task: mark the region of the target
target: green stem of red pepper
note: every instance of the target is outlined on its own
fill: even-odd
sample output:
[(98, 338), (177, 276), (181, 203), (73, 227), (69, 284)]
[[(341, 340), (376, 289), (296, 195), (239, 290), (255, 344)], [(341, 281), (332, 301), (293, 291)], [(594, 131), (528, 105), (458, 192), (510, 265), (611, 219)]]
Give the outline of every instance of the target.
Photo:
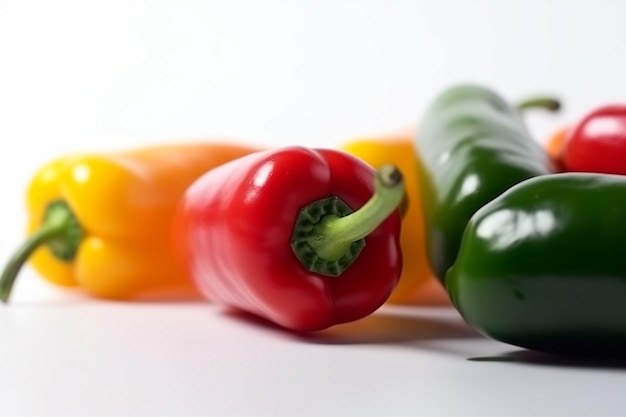
[(402, 202), (405, 192), (403, 178), (399, 170), (394, 165), (385, 165), (376, 171), (374, 180), (375, 188), (374, 194), (361, 208), (354, 212), (342, 201), (337, 197), (331, 197), (313, 202), (302, 209), (296, 222), (292, 240), (292, 247), (297, 257), (309, 271), (331, 276), (338, 276), (353, 263), (365, 245), (365, 237), (374, 231)]

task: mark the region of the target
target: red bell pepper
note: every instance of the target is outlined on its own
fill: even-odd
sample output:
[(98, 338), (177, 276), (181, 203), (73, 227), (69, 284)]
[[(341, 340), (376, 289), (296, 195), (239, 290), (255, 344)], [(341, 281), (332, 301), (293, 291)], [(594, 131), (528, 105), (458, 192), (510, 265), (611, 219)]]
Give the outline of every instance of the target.
[(565, 171), (593, 172), (626, 175), (626, 105), (616, 105), (601, 106), (588, 114), (567, 132), (563, 140), (560, 157)]
[(399, 238), (401, 219), (398, 207), (404, 196), (404, 185), (401, 173), (391, 164), (376, 171), (361, 160), (342, 151), (327, 149), (311, 149), (295, 146), (255, 153), (228, 163), (208, 172), (191, 185), (181, 200), (174, 225), (173, 238), (178, 255), (202, 294), (217, 304), (237, 308), (264, 318), (284, 328), (296, 331), (313, 331), (362, 318), (377, 310), (390, 296), (398, 281), (403, 266)]

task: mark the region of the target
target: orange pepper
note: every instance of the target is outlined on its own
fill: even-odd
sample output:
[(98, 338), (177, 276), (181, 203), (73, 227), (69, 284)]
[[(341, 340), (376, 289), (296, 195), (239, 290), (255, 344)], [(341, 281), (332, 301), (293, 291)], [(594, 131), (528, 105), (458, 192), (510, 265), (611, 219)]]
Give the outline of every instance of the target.
[(444, 305), (449, 304), (449, 299), (443, 287), (434, 276), (429, 266), (426, 254), (425, 235), (421, 206), (420, 193), (417, 179), (416, 154), (412, 138), (409, 134), (382, 138), (366, 138), (347, 142), (339, 147), (345, 151), (358, 157), (376, 168), (388, 163), (394, 164), (403, 174), (407, 191), (403, 213), (402, 227), (400, 239), (404, 262), (402, 274), (397, 287), (388, 300), (389, 304), (417, 304)]
[(560, 162), (568, 131), (568, 127), (566, 126), (558, 130), (557, 130), (555, 134), (549, 138), (545, 145), (545, 147), (550, 157), (551, 157), (556, 161)]
[(52, 161), (37, 172), (29, 185), (26, 198), (28, 213), (27, 239), (9, 262), (0, 280), (0, 299), (7, 302), (13, 284), (23, 263), (28, 261), (41, 276), (53, 284), (68, 287), (80, 287), (95, 297), (113, 299), (164, 297), (198, 296), (197, 292), (176, 260), (170, 245), (170, 227), (179, 199), (190, 184), (204, 173), (214, 167), (254, 151), (251, 147), (206, 142), (158, 146), (115, 153), (68, 156)]

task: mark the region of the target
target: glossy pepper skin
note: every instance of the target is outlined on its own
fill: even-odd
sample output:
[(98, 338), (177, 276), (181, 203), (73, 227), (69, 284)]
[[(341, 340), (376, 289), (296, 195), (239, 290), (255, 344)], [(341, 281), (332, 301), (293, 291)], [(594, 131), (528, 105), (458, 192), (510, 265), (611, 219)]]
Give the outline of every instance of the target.
[(179, 200), (188, 186), (209, 169), (256, 150), (250, 147), (207, 142), (157, 146), (114, 153), (73, 155), (59, 158), (42, 167), (30, 182), (26, 198), (28, 214), (27, 232), (29, 239), (9, 263), (0, 282), (0, 293), (4, 301), (8, 300), (13, 282), (23, 262), (28, 261), (41, 276), (53, 284), (68, 287), (79, 287), (94, 297), (113, 299), (192, 296), (199, 297), (195, 288), (173, 256), (170, 238), (171, 223)]
[(375, 168), (379, 168), (388, 163), (392, 163), (402, 171), (407, 191), (402, 207), (401, 249), (404, 255), (402, 275), (396, 288), (388, 300), (389, 304), (449, 305), (449, 299), (445, 291), (435, 277), (430, 268), (426, 254), (425, 236), (421, 203), (421, 194), (417, 179), (416, 166), (416, 156), (413, 141), (410, 133), (385, 137), (377, 137), (357, 139), (342, 144), (341, 149), (363, 160)]
[[(311, 230), (327, 217), (323, 212), (330, 208), (325, 203), (309, 211), (305, 208), (337, 197), (352, 209), (359, 209), (372, 197), (374, 170), (362, 161), (344, 152), (328, 149), (312, 149), (295, 146), (259, 152), (233, 161), (211, 171), (196, 181), (188, 190), (181, 201), (173, 231), (173, 235), (179, 257), (204, 295), (217, 304), (249, 312), (289, 330), (304, 332), (320, 330), (336, 324), (357, 320), (373, 312), (386, 301), (398, 282), (402, 266), (402, 256), (399, 239), (400, 215), (397, 209), (389, 212), (365, 239), (365, 246), (344, 271), (333, 276), (308, 269), (317, 266), (322, 256), (309, 258), (308, 266), (296, 256), (292, 246), (302, 230)], [(298, 230), (297, 223), (306, 210), (306, 227)], [(399, 190), (396, 207), (402, 197), (403, 190)]]
[(480, 209), (471, 219), (464, 234), (458, 258), (446, 277), (446, 285), (455, 306), (470, 325), (492, 338), (525, 348), (559, 354), (623, 353), (626, 348), (626, 271), (624, 267), (624, 252), (626, 236), (622, 227), (626, 210), (626, 178), (618, 175), (583, 173), (560, 173), (530, 179), (515, 186)]
[(512, 186), (528, 178), (552, 173), (555, 169), (553, 162), (542, 147), (530, 134), (518, 110), (493, 91), (480, 85), (462, 84), (450, 87), (439, 94), (427, 109), (415, 138), (416, 148), (418, 152), (417, 171), (421, 189), (429, 262), (437, 278), (443, 283), (447, 269), (455, 262), (463, 231), (470, 217), (481, 207)]
[(626, 175), (626, 105), (616, 104), (600, 106), (587, 114), (569, 129), (563, 140), (560, 152), (564, 170), (572, 172), (593, 172)]

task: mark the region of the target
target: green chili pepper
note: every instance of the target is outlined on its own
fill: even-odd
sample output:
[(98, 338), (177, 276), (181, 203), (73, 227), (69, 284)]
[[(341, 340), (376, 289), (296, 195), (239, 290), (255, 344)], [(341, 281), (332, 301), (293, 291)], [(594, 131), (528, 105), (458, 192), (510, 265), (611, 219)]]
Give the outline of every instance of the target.
[(466, 321), (478, 331), (497, 340), (535, 350), (563, 354), (625, 353), (626, 349), (626, 216), (626, 177), (608, 174), (578, 173), (561, 173), (529, 179), (513, 187), (477, 211), (468, 224), (463, 237), (457, 261), (447, 274), (446, 285), (452, 301)]
[[(426, 243), (430, 265), (438, 279), (443, 282), (447, 270), (455, 261), (463, 231), (469, 219), (477, 210), (513, 185), (529, 178), (554, 172), (555, 168), (552, 161), (538, 142), (532, 138), (520, 114), (520, 109), (528, 106), (515, 107), (491, 90), (478, 85), (463, 84), (454, 86), (442, 92), (428, 108), (415, 140), (418, 157), (417, 163), (419, 182), (423, 193), (422, 200), (425, 223)], [(542, 106), (542, 101), (535, 101), (534, 106)], [(548, 101), (548, 106), (553, 105), (555, 101)]]

